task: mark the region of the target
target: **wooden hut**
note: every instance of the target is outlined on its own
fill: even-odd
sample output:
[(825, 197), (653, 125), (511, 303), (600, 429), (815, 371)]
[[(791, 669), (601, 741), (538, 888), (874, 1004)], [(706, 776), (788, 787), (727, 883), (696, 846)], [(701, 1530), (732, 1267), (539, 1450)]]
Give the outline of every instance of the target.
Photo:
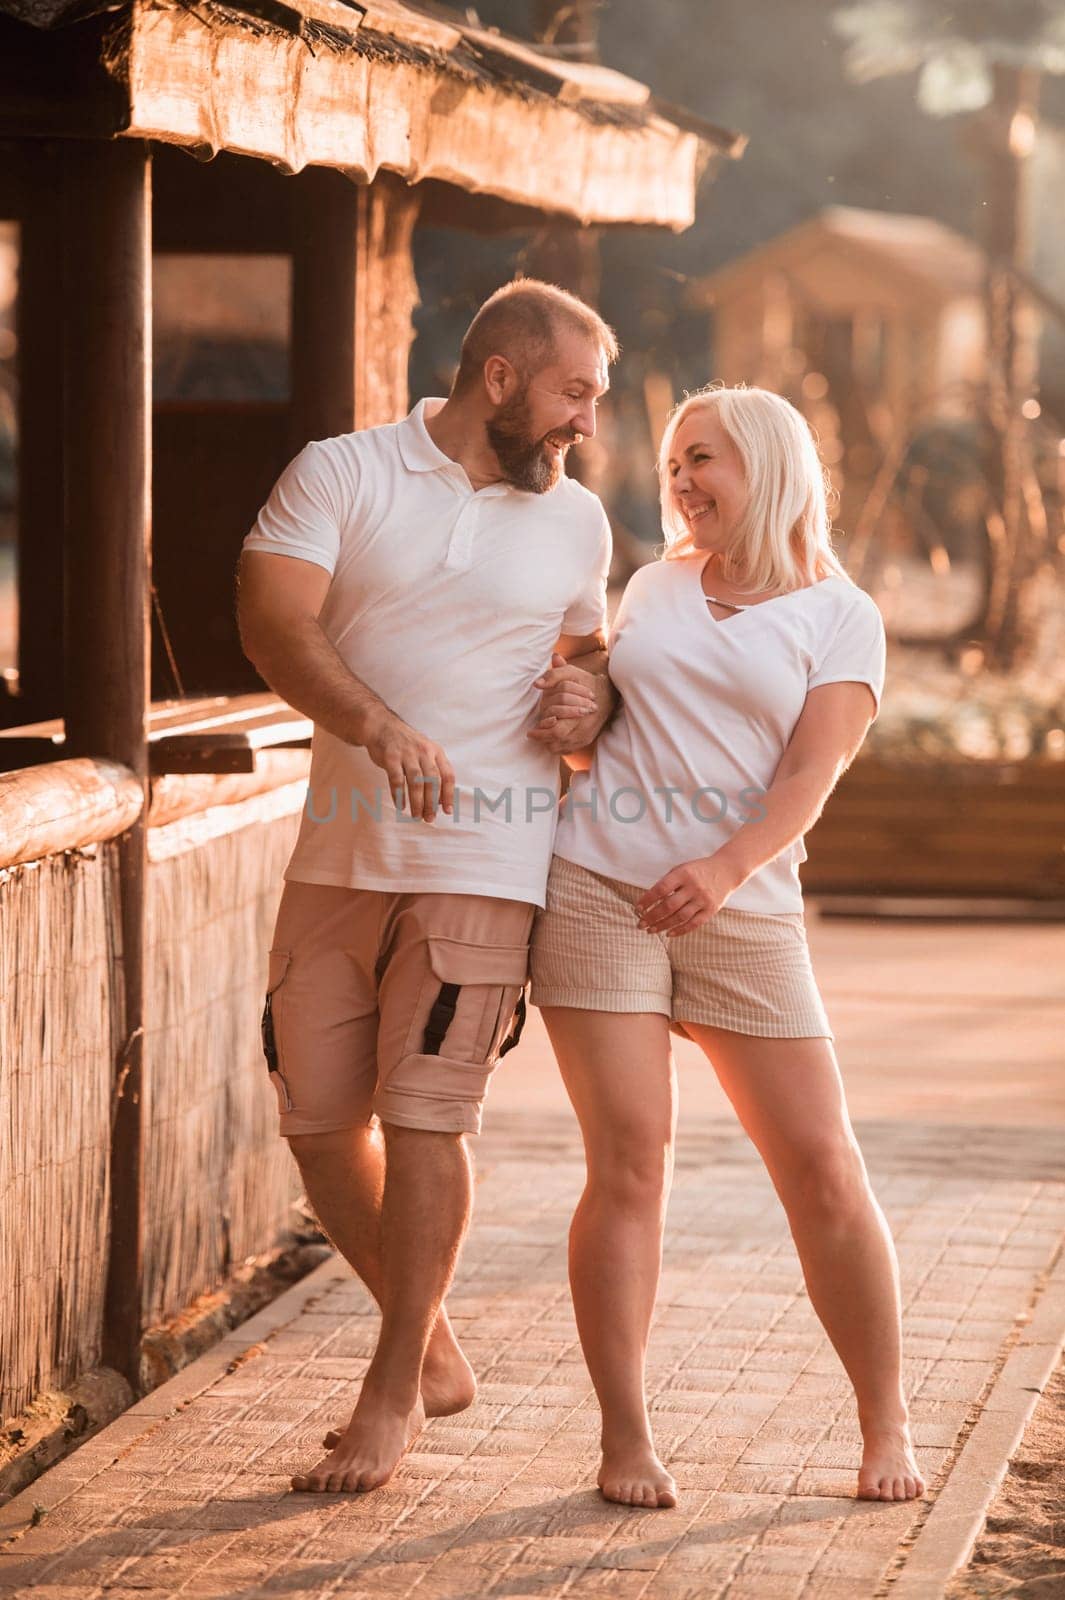
[(971, 412), (971, 395), (986, 373), (983, 305), (985, 258), (976, 244), (931, 218), (833, 206), (697, 281), (691, 292), (692, 302), (713, 312), (712, 371), (727, 382), (756, 381), (784, 392), (795, 390), (814, 400), (829, 392), (841, 413), (865, 410), (864, 428), (878, 435), (906, 429), (917, 416), (954, 416)]
[[(740, 147), (732, 136), (657, 105), (645, 86), (601, 67), (555, 59), (450, 14), (381, 0), (204, 0), (193, 9), (177, 0), (0, 0), (0, 216), (19, 226), (18, 694), (0, 702), (0, 1417), (103, 1362), (139, 1387), (141, 1336), (272, 1241), (293, 1194), (293, 1168), (275, 1132), (274, 1105), (256, 1043), (263, 954), (306, 784), (308, 724), (250, 682), (232, 620), (232, 577), (242, 537), (278, 469), (305, 440), (393, 419), (405, 411), (413, 306), (412, 233), (424, 221), (487, 231), (637, 224), (681, 230), (691, 222), (700, 173)], [(238, 388), (227, 396), (188, 383), (189, 364), (216, 362), (236, 318), (248, 347), (223, 368)], [(152, 401), (152, 253), (166, 338), (189, 336)], [(175, 273), (189, 293), (172, 308)]]

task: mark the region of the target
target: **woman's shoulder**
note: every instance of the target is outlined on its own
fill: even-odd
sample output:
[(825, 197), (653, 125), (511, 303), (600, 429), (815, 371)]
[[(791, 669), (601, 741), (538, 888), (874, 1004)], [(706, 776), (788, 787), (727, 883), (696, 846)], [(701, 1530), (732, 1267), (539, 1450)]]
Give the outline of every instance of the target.
[(697, 559), (689, 557), (669, 559), (658, 557), (650, 560), (635, 571), (626, 586), (626, 593), (638, 593), (669, 587), (686, 577), (686, 569), (698, 564)]
[(863, 617), (871, 621), (882, 620), (879, 608), (870, 594), (847, 576), (832, 574), (811, 587), (810, 593), (817, 600), (825, 614), (839, 621), (848, 616)]

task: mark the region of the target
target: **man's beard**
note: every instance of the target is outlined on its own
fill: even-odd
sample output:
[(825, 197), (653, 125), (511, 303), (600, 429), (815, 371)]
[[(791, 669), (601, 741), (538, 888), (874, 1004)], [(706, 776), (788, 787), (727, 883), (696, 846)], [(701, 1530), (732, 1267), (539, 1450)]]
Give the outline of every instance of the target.
[[(563, 474), (565, 449), (579, 437), (569, 428), (558, 428), (537, 439), (530, 434), (527, 389), (523, 390), (499, 408), (493, 419), (486, 424), (487, 436), (499, 462), (506, 480), (518, 489), (542, 495), (553, 488)], [(547, 444), (548, 438), (563, 444), (562, 451), (556, 451)]]

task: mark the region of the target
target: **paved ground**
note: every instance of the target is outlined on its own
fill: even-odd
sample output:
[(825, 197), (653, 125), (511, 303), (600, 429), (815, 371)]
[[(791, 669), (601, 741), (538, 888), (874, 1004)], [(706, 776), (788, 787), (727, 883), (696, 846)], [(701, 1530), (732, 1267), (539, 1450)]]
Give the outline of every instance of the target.
[(865, 1505), (852, 1499), (859, 1441), (848, 1386), (804, 1296), (794, 1253), (772, 1189), (693, 1046), (679, 1052), (684, 1107), (665, 1276), (652, 1346), (651, 1383), (659, 1443), (682, 1488), (676, 1511), (634, 1512), (604, 1504), (593, 1491), (597, 1421), (565, 1289), (565, 1228), (581, 1182), (580, 1148), (539, 1029), (500, 1073), (479, 1155), (478, 1213), (450, 1305), (482, 1382), (479, 1402), (462, 1416), (432, 1422), (390, 1486), (369, 1497), (322, 1498), (287, 1492), (290, 1472), (314, 1459), (319, 1435), (348, 1411), (375, 1335), (369, 1301), (341, 1264), (331, 1261), (0, 1511), (0, 1593), (31, 1591), (42, 1600), (268, 1597), (577, 1597), (766, 1600), (776, 1597), (939, 1600), (952, 1565), (963, 1557), (1065, 1330), (1065, 1278), (1057, 1264), (1065, 1215), (1062, 1151), (1065, 929), (900, 926), (822, 921), (811, 929), (861, 1140), (899, 1246), (917, 1449), (934, 1493), (924, 1505)]

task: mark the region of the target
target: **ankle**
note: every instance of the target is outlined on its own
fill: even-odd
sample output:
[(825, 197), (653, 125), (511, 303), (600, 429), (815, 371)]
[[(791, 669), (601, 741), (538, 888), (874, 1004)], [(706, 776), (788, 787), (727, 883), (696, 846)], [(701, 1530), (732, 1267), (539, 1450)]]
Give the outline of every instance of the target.
[(600, 1443), (603, 1453), (616, 1454), (621, 1453), (654, 1452), (654, 1443), (648, 1422), (632, 1422), (628, 1424), (614, 1425), (602, 1429)]
[(413, 1410), (419, 1398), (420, 1386), (418, 1376), (412, 1382), (407, 1378), (397, 1378), (386, 1375), (376, 1375), (369, 1371), (364, 1378), (356, 1409), (365, 1408), (402, 1415), (407, 1415)]
[(873, 1409), (859, 1410), (859, 1425), (863, 1436), (867, 1437), (874, 1434), (900, 1434), (907, 1433), (909, 1428), (909, 1416), (905, 1404), (900, 1405), (896, 1403), (890, 1406)]

